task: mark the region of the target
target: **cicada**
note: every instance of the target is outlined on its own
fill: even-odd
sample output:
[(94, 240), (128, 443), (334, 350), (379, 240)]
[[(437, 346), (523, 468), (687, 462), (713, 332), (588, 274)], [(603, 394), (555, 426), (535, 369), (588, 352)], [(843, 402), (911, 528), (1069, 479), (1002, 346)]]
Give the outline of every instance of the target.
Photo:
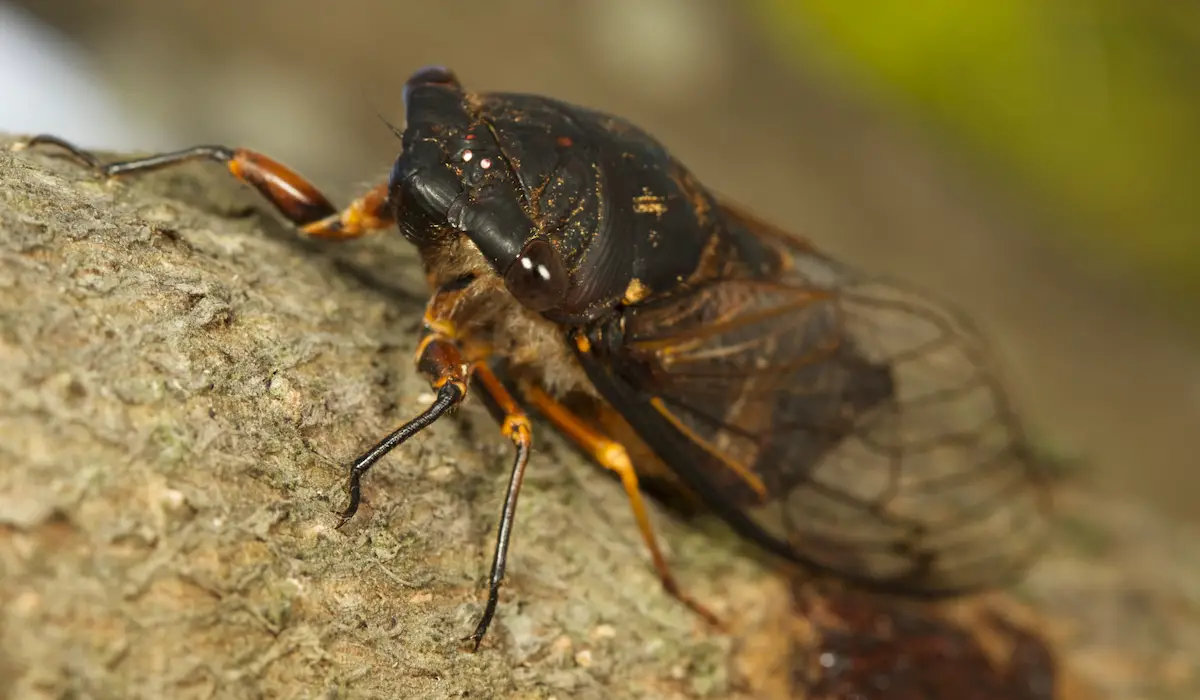
[(256, 188), (304, 236), (343, 242), (393, 226), (417, 248), (431, 292), (415, 361), (437, 395), (428, 408), (355, 459), (349, 469), (349, 500), (338, 527), (357, 513), (363, 476), (380, 458), (461, 404), (474, 386), (503, 414), (499, 430), (515, 447), (512, 473), (500, 518), (486, 606), (470, 639), (478, 649), (496, 610), (522, 480), (531, 451), (534, 411), (620, 479), (664, 588), (710, 620), (717, 618), (676, 583), (656, 539), (638, 481), (643, 469), (664, 470), (737, 532), (783, 560), (869, 589), (920, 596), (952, 595), (998, 584), (1023, 570), (1039, 549), (1047, 505), (1045, 477), (999, 381), (985, 341), (961, 314), (900, 283), (861, 273), (713, 193), (657, 139), (618, 116), (537, 95), (467, 91), (450, 69), (433, 67), (418, 71), (405, 83), (400, 152), (388, 178), (340, 210), (297, 172), (254, 150), (209, 145), (109, 164), (57, 137), (42, 135), (28, 142), (62, 147), (106, 177), (143, 173), (195, 160), (218, 161), (236, 178)]

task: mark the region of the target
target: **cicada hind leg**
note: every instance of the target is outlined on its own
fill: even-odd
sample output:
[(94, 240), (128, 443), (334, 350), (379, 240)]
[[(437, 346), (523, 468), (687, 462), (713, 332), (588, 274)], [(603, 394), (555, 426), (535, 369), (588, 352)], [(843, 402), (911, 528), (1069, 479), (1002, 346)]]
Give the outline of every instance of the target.
[(722, 621), (708, 608), (683, 591), (677, 582), (659, 545), (640, 489), (638, 477), (626, 448), (538, 387), (528, 384), (522, 387), (523, 395), (538, 412), (602, 466), (612, 471), (620, 478), (645, 545), (649, 551), (656, 571), (665, 590), (717, 628), (724, 627)]
[(255, 188), (264, 198), (305, 236), (337, 240), (350, 240), (391, 225), (395, 222), (388, 201), (387, 183), (377, 185), (343, 209), (337, 209), (315, 185), (291, 169), (270, 157), (252, 150), (215, 145), (205, 145), (133, 159), (104, 163), (94, 154), (56, 136), (44, 134), (33, 137), (23, 144), (24, 148), (54, 146), (65, 151), (73, 158), (106, 178), (125, 177), (173, 167), (192, 161), (212, 161), (222, 164), (238, 180)]

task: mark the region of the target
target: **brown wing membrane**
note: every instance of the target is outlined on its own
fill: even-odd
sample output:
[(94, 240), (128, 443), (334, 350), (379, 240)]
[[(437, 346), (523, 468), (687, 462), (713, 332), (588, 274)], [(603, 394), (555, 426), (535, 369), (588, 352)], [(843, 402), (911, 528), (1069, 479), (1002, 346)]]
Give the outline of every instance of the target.
[(916, 292), (853, 272), (772, 231), (755, 233), (787, 248), (792, 263), (766, 279), (723, 279), (703, 284), (689, 294), (627, 309), (622, 338), (605, 363), (583, 360), (596, 385), (672, 468), (739, 530), (787, 557), (864, 584), (917, 594), (950, 594), (996, 583), (1019, 571), (1038, 550), (1046, 523), (1043, 475), (997, 382), (984, 343), (965, 320)]

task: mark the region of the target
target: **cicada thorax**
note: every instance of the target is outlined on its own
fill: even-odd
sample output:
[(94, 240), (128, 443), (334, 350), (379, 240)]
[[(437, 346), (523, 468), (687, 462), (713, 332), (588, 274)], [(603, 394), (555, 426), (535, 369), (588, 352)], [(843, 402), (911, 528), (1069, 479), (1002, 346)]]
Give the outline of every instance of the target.
[(499, 93), (475, 95), (470, 101), (476, 118), (487, 125), (489, 145), (515, 176), (521, 198), (533, 226), (528, 236), (550, 241), (571, 277), (560, 303), (546, 315), (563, 324), (592, 320), (619, 306), (668, 292), (695, 274), (722, 225), (713, 198), (659, 142), (631, 124), (613, 116), (539, 96)]

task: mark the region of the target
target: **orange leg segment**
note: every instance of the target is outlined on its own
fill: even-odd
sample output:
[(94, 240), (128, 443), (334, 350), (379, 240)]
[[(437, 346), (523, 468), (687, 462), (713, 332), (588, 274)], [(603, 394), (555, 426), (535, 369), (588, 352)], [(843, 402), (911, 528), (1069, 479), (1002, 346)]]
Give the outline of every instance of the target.
[(248, 149), (219, 146), (197, 146), (177, 151), (109, 163), (104, 163), (94, 154), (56, 136), (42, 134), (25, 141), (24, 148), (51, 145), (65, 150), (70, 156), (91, 168), (103, 177), (114, 178), (174, 167), (190, 161), (205, 160), (221, 163), (241, 182), (251, 185), (279, 212), (307, 236), (338, 240), (347, 240), (390, 226), (394, 221), (387, 199), (387, 184), (378, 185), (340, 211), (309, 181), (283, 164), (267, 156)]
[(715, 626), (723, 627), (719, 618), (706, 607), (682, 591), (677, 583), (659, 546), (639, 486), (638, 478), (625, 447), (609, 438), (537, 386), (522, 386), (523, 395), (541, 414), (601, 465), (619, 475), (629, 500), (643, 540), (650, 553), (656, 570), (665, 590)]

